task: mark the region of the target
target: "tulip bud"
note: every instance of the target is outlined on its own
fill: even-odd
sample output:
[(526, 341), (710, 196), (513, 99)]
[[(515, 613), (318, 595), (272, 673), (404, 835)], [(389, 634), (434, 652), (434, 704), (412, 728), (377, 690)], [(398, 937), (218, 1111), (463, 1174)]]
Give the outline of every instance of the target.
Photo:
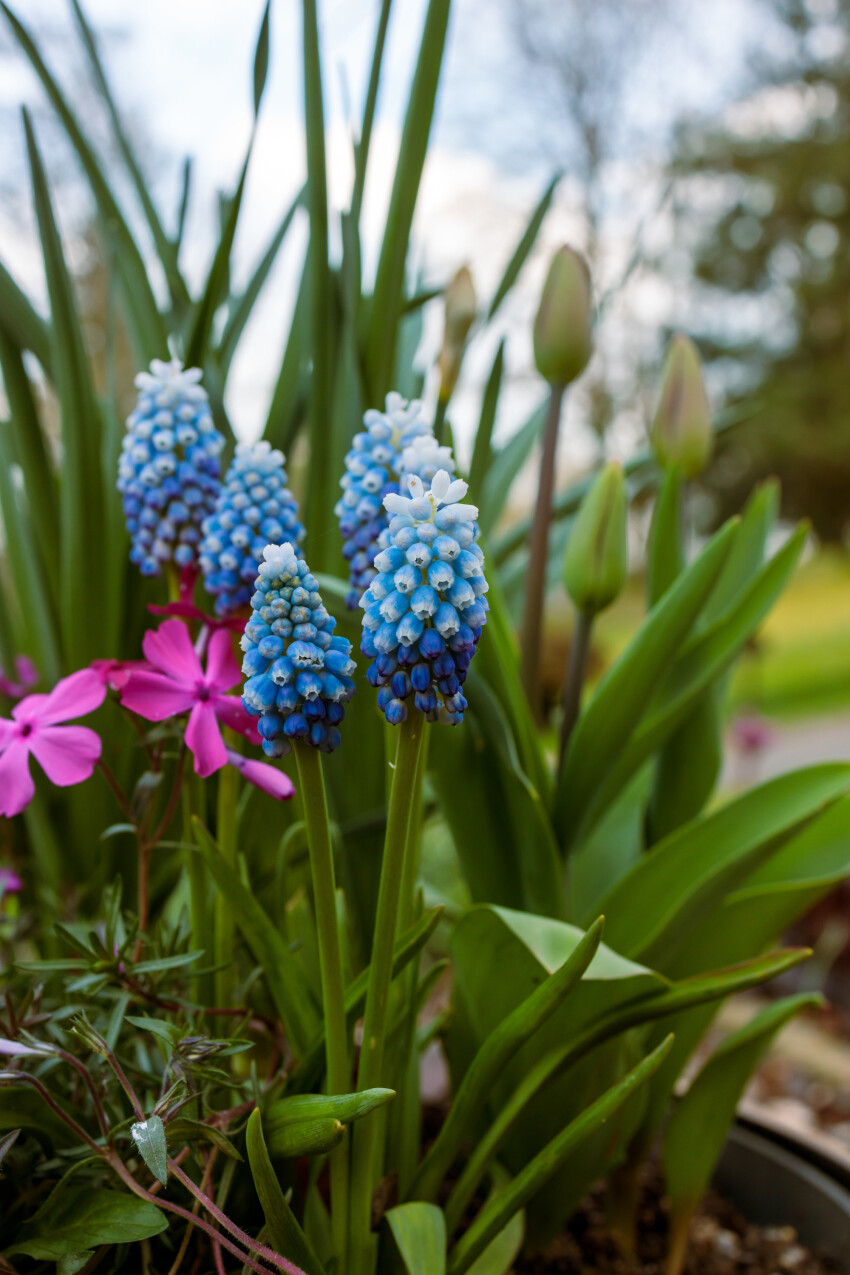
[(660, 398), (650, 432), (651, 443), (658, 461), (664, 468), (677, 463), (685, 478), (693, 478), (703, 469), (711, 453), (712, 443), (711, 413), (703, 379), (700, 358), (692, 341), (684, 334), (677, 334), (671, 342), (665, 363)]
[(469, 331), (476, 317), (476, 296), (471, 273), (466, 266), (457, 272), (444, 293), (445, 313), (444, 339), (438, 362), (441, 378), (439, 398), (446, 403), (451, 396), (458, 378)]
[(563, 578), (566, 589), (578, 610), (584, 614), (592, 616), (609, 606), (619, 595), (625, 583), (627, 572), (627, 543), (626, 524), (627, 506), (622, 469), (615, 461), (603, 468), (582, 501), (571, 532), (564, 559)]
[(590, 274), (585, 258), (564, 245), (553, 257), (544, 286), (533, 332), (535, 364), (541, 375), (551, 384), (564, 386), (576, 379), (583, 372), (592, 355), (592, 303)]

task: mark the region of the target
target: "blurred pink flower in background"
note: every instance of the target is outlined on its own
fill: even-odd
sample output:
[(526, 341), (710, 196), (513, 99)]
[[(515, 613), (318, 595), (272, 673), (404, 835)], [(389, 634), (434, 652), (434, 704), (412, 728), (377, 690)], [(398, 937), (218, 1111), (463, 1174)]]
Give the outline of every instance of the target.
[(30, 753), (35, 758), (51, 782), (64, 788), (90, 778), (101, 751), (101, 742), (96, 733), (86, 727), (59, 725), (93, 711), (102, 704), (106, 694), (106, 685), (94, 670), (84, 669), (58, 682), (49, 694), (35, 694), (22, 699), (12, 710), (11, 719), (0, 719), (0, 814), (10, 817), (21, 812), (33, 797), (35, 789), (29, 766)]
[(195, 756), (194, 772), (205, 778), (227, 764), (230, 759), (221, 732), (222, 724), (244, 735), (255, 744), (259, 744), (256, 722), (243, 708), (240, 697), (225, 694), (241, 681), (240, 667), (233, 652), (229, 632), (222, 630), (214, 631), (209, 640), (205, 670), (184, 624), (176, 619), (168, 619), (155, 631), (148, 631), (142, 641), (148, 667), (133, 667), (120, 689), (121, 704), (148, 720), (159, 721), (189, 712), (184, 741)]
[(20, 892), (23, 888), (24, 883), (22, 879), (13, 869), (0, 866), (0, 901), (7, 894)]
[(12, 699), (18, 699), (39, 682), (39, 674), (33, 662), (26, 655), (15, 657), (14, 665), (16, 681), (6, 675), (0, 667), (0, 693)]

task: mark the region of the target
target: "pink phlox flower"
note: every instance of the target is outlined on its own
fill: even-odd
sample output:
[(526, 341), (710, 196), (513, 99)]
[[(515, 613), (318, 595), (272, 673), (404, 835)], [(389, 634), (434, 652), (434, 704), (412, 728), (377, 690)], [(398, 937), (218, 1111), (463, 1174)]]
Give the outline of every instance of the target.
[(278, 800), (287, 800), (295, 794), (295, 788), (290, 778), (283, 771), (272, 765), (243, 757), (233, 750), (227, 748), (227, 756), (229, 764), (236, 768), (245, 780)]
[(106, 686), (94, 670), (83, 669), (58, 682), (49, 694), (32, 694), (21, 700), (12, 710), (11, 719), (0, 719), (0, 814), (10, 817), (21, 812), (33, 797), (35, 789), (29, 766), (29, 758), (31, 753), (54, 785), (65, 787), (84, 781), (90, 777), (101, 752), (101, 742), (96, 733), (87, 727), (59, 725), (92, 712), (101, 705), (106, 695)]
[(242, 633), (247, 622), (246, 618), (237, 616), (223, 617), (212, 617), (207, 615), (193, 603), (182, 602), (178, 601), (164, 605), (148, 604), (148, 610), (155, 615), (162, 615), (172, 617), (178, 617), (199, 622), (213, 632), (220, 630)]
[(204, 778), (228, 763), (227, 750), (220, 730), (220, 723), (241, 733), (254, 743), (260, 742), (255, 720), (243, 709), (240, 697), (226, 694), (241, 681), (240, 667), (233, 652), (229, 633), (220, 629), (210, 636), (205, 670), (184, 624), (176, 619), (168, 619), (155, 631), (149, 629), (143, 640), (143, 650), (149, 667), (132, 671), (120, 691), (122, 705), (148, 720), (159, 721), (189, 712), (184, 741), (195, 756), (195, 772)]
[(39, 680), (39, 674), (33, 662), (26, 655), (16, 656), (14, 661), (15, 679), (4, 674), (0, 667), (0, 693), (12, 699), (19, 699), (37, 684)]
[(150, 668), (146, 661), (123, 661), (116, 659), (97, 659), (92, 662), (90, 667), (101, 679), (106, 687), (119, 692), (127, 682), (132, 671)]
[(23, 890), (24, 883), (21, 877), (13, 869), (0, 866), (0, 899), (7, 894), (16, 893)]

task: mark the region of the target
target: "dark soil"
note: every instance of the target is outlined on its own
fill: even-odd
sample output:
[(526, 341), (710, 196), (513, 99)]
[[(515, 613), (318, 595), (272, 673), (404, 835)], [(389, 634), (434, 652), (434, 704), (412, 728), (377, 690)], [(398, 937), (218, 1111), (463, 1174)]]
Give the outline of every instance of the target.
[[(762, 1228), (749, 1225), (730, 1204), (711, 1191), (692, 1225), (690, 1243), (684, 1269), (685, 1275), (835, 1275), (837, 1268), (826, 1254), (816, 1254), (799, 1243), (793, 1227)], [(634, 1260), (624, 1258), (606, 1226), (603, 1191), (594, 1192), (583, 1203), (569, 1225), (568, 1232), (536, 1256), (521, 1259), (513, 1266), (513, 1275), (663, 1275), (667, 1246), (667, 1216), (658, 1180), (654, 1180), (646, 1188), (639, 1221), (638, 1257)]]

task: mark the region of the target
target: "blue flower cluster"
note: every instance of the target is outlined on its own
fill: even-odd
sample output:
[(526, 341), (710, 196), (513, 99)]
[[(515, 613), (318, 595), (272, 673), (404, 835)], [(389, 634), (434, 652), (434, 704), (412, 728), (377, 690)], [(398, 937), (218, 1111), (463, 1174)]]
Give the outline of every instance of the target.
[(386, 396), (386, 411), (368, 410), (363, 419), (365, 430), (357, 434), (345, 459), (346, 471), (340, 483), (343, 493), (335, 508), (343, 540), (343, 555), (349, 563), (350, 591), (346, 600), (350, 609), (356, 608), (364, 591), (376, 574), (373, 564), (380, 534), (387, 526), (387, 518), (382, 503), (385, 495), (398, 492), (402, 452), (416, 439), (431, 432), (421, 415), (422, 406), (419, 401), (406, 402), (398, 393), (392, 392)]
[(140, 372), (134, 380), (140, 392), (136, 407), (129, 417), (119, 464), (118, 489), (122, 495), (125, 519), (132, 541), (130, 557), (146, 576), (159, 576), (163, 564), (172, 561), (182, 568), (195, 562), (204, 519), (212, 512), (220, 486), (220, 455), (225, 439), (214, 427), (205, 390), (200, 386), (201, 370), (183, 368), (179, 359), (168, 363), (154, 359), (148, 372)]
[(213, 514), (205, 519), (199, 561), (207, 591), (216, 596), (215, 611), (223, 616), (247, 605), (250, 600), (265, 545), (287, 542), (297, 546), (303, 539), (305, 531), (299, 519), (295, 497), (288, 488), (283, 454), (264, 440), (253, 444), (239, 443), (219, 493)]
[(432, 721), (460, 724), (467, 703), (461, 689), (488, 613), (482, 551), (477, 543), (477, 507), (457, 503), (467, 494), (467, 484), (441, 469), (434, 475), (428, 491), (418, 475), (404, 478), (411, 498), (389, 493), (383, 503), (391, 518), (374, 561), (377, 574), (359, 603), (364, 611), (361, 651), (374, 659), (366, 674), (370, 684), (379, 688), (378, 703), (391, 725), (406, 720), (409, 700)]
[(272, 758), (288, 754), (291, 739), (300, 739), (326, 752), (331, 752), (340, 744), (339, 724), (344, 716), (344, 703), (353, 697), (355, 686), (351, 676), (355, 667), (348, 639), (333, 636), (336, 622), (323, 605), (317, 581), (290, 543), (265, 546), (251, 603), (253, 611), (241, 641), (244, 656), (242, 671), (247, 676), (241, 701), (247, 712), (259, 718), (258, 727), (265, 753)]

